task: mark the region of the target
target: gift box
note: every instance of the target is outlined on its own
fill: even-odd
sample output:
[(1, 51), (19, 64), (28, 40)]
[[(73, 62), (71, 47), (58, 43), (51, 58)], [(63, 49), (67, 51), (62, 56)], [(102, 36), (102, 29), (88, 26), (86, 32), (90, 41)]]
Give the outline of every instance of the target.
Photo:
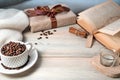
[(36, 8), (26, 9), (25, 12), (28, 16), (30, 21), (31, 32), (35, 32), (43, 30), (47, 30), (48, 29), (60, 27), (68, 25), (75, 24), (76, 22), (76, 15), (67, 7), (65, 6), (67, 5), (61, 4), (57, 4), (59, 5), (45, 6), (37, 6)]

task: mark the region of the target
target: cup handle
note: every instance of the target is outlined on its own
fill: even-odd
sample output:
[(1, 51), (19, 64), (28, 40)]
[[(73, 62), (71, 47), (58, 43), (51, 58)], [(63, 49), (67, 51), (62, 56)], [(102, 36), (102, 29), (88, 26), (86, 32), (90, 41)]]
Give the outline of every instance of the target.
[(28, 42), (24, 43), (26, 44), (28, 49), (28, 54), (32, 48), (32, 44)]

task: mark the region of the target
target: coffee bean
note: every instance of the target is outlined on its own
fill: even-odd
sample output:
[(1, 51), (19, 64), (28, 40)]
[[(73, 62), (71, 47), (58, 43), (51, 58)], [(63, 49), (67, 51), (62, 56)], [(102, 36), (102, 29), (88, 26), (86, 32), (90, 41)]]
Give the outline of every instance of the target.
[(13, 43), (12, 41), (4, 45), (1, 49), (1, 53), (6, 56), (15, 56), (21, 54), (25, 51), (26, 47), (25, 45), (20, 43), (14, 42)]
[(48, 37), (45, 38), (48, 39)]
[(56, 32), (56, 30), (52, 30), (55, 32)]
[[(58, 31), (54, 29), (53, 31), (49, 30), (45, 31), (44, 30), (40, 31), (43, 33), (40, 33), (40, 37), (36, 39), (39, 39), (37, 40), (42, 39), (42, 37), (46, 37), (44, 38), (48, 39), (49, 35), (53, 35), (54, 33), (54, 32)], [(35, 45), (37, 45), (36, 43)]]
[(49, 32), (44, 32), (46, 34)]
[(44, 36), (47, 36), (47, 33), (43, 33)]
[(37, 38), (38, 40), (43, 38), (41, 37)]
[(50, 35), (54, 34), (52, 33), (51, 31)]
[(34, 44), (37, 45), (37, 43)]
[(42, 36), (44, 34), (39, 34)]
[(44, 32), (44, 30), (41, 30), (41, 32)]
[(50, 31), (47, 32), (50, 33)]

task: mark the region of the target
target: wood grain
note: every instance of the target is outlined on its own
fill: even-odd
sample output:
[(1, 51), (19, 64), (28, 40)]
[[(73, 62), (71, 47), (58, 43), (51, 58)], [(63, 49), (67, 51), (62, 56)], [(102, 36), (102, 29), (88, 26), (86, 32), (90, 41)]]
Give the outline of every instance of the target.
[[(36, 38), (40, 37), (40, 32), (35, 33), (27, 32), (24, 33), (24, 40), (25, 42), (29, 42), (33, 44), (33, 45), (42, 55), (43, 56), (47, 56), (52, 57), (50, 56), (61, 57), (63, 56), (68, 57), (68, 56), (75, 57), (93, 57), (95, 55), (100, 53), (100, 50), (104, 48), (104, 46), (102, 46), (99, 42), (95, 41), (94, 42), (93, 46), (90, 48), (86, 48), (86, 45), (85, 47), (87, 39), (85, 38), (79, 37), (75, 35), (70, 33), (69, 31), (69, 27), (71, 27), (71, 26), (76, 28), (77, 29), (81, 29), (79, 28), (81, 27), (76, 24), (72, 25), (71, 25), (55, 29), (58, 30), (52, 35), (49, 35), (47, 40), (44, 36), (41, 37), (43, 38), (39, 40)], [(54, 29), (50, 29), (52, 30), (48, 30), (52, 32)], [(34, 44), (37, 43), (37, 45)]]
[[(84, 38), (78, 37), (66, 31), (68, 30), (70, 26), (66, 26), (66, 27), (56, 29), (57, 31), (55, 34), (49, 37), (50, 39), (48, 40), (44, 39), (40, 40), (36, 40), (37, 37), (39, 37), (39, 33), (32, 33), (28, 32), (24, 33), (25, 41), (28, 42), (34, 43), (36, 42), (40, 43), (36, 46), (37, 45), (33, 45), (39, 52), (39, 57), (37, 62), (33, 67), (26, 71), (22, 73), (14, 75), (8, 75), (0, 74), (0, 78), (3, 80), (102, 80), (113, 80), (115, 79), (106, 76), (95, 69), (90, 63), (92, 58), (91, 57), (99, 53), (101, 49), (104, 49), (104, 47), (97, 42), (93, 43), (96, 44), (91, 48), (85, 48), (85, 42), (86, 42)], [(79, 26), (77, 25), (71, 25), (74, 26), (79, 28)], [(115, 80), (120, 80), (120, 78), (116, 79)], [(91, 58), (86, 58), (89, 57)]]
[[(102, 80), (100, 79), (105, 80), (113, 80), (115, 79), (113, 78), (108, 77), (102, 74), (98, 71), (92, 67), (91, 63), (90, 65), (91, 58), (39, 58), (35, 66), (34, 66), (29, 70), (23, 73), (14, 75), (4, 75), (0, 74), (2, 80)], [(119, 80), (119, 79), (120, 78), (116, 79), (115, 80)]]

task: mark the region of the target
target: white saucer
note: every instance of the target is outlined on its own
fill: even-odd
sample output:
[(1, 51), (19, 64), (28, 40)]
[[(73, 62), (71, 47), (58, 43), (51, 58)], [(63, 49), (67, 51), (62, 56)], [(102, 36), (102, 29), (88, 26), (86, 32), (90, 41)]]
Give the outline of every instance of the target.
[(23, 72), (27, 70), (33, 66), (37, 60), (38, 58), (38, 53), (36, 49), (34, 47), (30, 52), (29, 57), (30, 55), (29, 63), (28, 61), (27, 65), (20, 69), (11, 70), (7, 69), (5, 69), (1, 64), (1, 60), (0, 63), (0, 73), (7, 74), (15, 74)]

